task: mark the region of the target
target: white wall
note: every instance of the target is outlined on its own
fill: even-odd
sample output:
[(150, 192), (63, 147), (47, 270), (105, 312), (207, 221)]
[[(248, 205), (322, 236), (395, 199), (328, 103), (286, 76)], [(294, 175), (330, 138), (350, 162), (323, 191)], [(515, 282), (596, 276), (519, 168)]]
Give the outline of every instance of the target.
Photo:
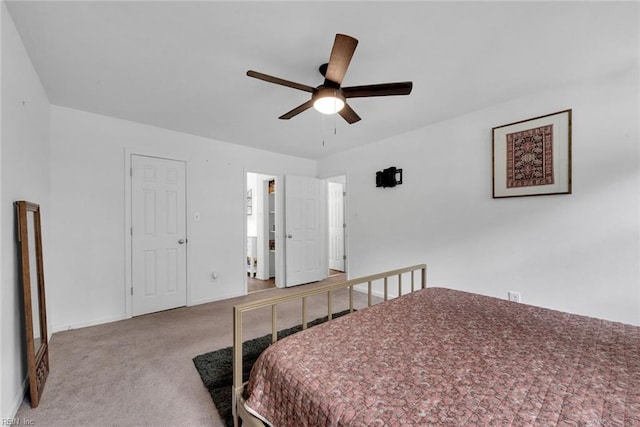
[[(54, 311), (51, 321), (54, 331), (126, 318), (126, 284), (129, 280), (125, 273), (125, 153), (145, 154), (185, 160), (187, 164), (188, 200), (188, 305), (196, 304), (244, 294), (246, 254), (244, 232), (246, 225), (245, 205), (246, 201), (245, 174), (247, 170), (259, 170), (271, 173), (315, 176), (316, 162), (263, 151), (57, 106), (51, 106), (51, 163), (52, 209), (55, 226), (51, 237), (55, 252), (49, 256), (50, 271), (48, 279)], [(201, 220), (194, 223), (192, 214), (200, 211)], [(210, 276), (214, 270), (219, 274), (215, 282)]]
[[(597, 81), (583, 82), (490, 108), (375, 143), (321, 161), (318, 166), (320, 177), (348, 170), (350, 278), (422, 262), (428, 263), (428, 285), (455, 288), (503, 298), (511, 291), (520, 292), (525, 303), (640, 325), (639, 220), (639, 71), (637, 63), (616, 75), (604, 76)], [(562, 110), (573, 108), (573, 194), (492, 200), (491, 131), (493, 127)], [(400, 187), (382, 189), (375, 187), (375, 172), (390, 166), (403, 168), (404, 182)]]
[[(17, 200), (28, 200), (41, 204), (45, 278), (47, 282), (50, 248), (49, 241), (50, 232), (49, 143), (49, 101), (4, 3), (0, 1), (2, 62), (1, 67), (1, 164), (0, 169), (1, 201), (0, 206), (1, 284), (0, 289), (1, 341), (0, 419), (12, 418), (23, 398), (26, 375), (26, 356), (22, 292), (18, 267), (18, 252), (16, 241), (15, 216), (13, 202)], [(53, 312), (48, 303), (49, 315)]]

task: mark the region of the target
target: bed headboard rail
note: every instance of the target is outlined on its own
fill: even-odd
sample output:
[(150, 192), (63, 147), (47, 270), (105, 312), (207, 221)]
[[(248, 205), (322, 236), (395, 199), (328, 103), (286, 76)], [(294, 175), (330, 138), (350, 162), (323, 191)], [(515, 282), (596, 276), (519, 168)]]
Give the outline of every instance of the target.
[(239, 412), (244, 412), (237, 402), (241, 399), (243, 385), (242, 376), (242, 351), (243, 313), (257, 309), (271, 307), (272, 313), (272, 342), (277, 341), (277, 309), (278, 305), (289, 301), (300, 300), (302, 308), (302, 326), (305, 330), (307, 326), (307, 298), (311, 296), (326, 293), (327, 301), (328, 319), (332, 318), (333, 311), (332, 302), (332, 292), (349, 287), (349, 310), (353, 312), (354, 306), (353, 294), (355, 286), (367, 284), (368, 306), (372, 306), (373, 282), (383, 280), (384, 286), (383, 300), (389, 300), (388, 281), (390, 277), (398, 276), (398, 296), (402, 295), (403, 286), (402, 279), (403, 274), (410, 273), (411, 292), (416, 291), (416, 272), (420, 271), (419, 276), (420, 280), (419, 289), (426, 289), (426, 264), (419, 264), (403, 268), (353, 279), (337, 283), (328, 284), (298, 291), (241, 304), (234, 306), (233, 311), (233, 405), (234, 424), (237, 425)]

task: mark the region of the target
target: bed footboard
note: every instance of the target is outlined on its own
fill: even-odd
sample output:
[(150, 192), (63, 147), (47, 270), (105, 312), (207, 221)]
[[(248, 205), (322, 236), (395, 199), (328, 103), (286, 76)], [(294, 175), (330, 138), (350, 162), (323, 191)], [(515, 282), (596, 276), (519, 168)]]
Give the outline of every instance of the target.
[(402, 295), (404, 290), (409, 287), (403, 285), (403, 276), (410, 277), (410, 292), (426, 288), (426, 264), (419, 264), (412, 266), (346, 281), (308, 289), (303, 289), (283, 295), (245, 303), (234, 306), (233, 313), (234, 317), (233, 360), (233, 384), (232, 403), (234, 422), (234, 426), (238, 427), (241, 418), (243, 426), (251, 426), (262, 427), (263, 423), (245, 409), (244, 404), (243, 391), (244, 387), (242, 373), (243, 313), (260, 308), (271, 307), (272, 315), (272, 342), (277, 341), (277, 308), (279, 304), (290, 301), (301, 300), (302, 328), (307, 329), (307, 297), (327, 293), (327, 303), (328, 319), (331, 320), (333, 314), (332, 299), (332, 293), (337, 290), (349, 288), (349, 310), (354, 311), (354, 290), (357, 285), (367, 285), (367, 303), (370, 307), (373, 303), (373, 283), (383, 281), (383, 293), (382, 298), (386, 301), (389, 297), (389, 279), (397, 276), (397, 296)]

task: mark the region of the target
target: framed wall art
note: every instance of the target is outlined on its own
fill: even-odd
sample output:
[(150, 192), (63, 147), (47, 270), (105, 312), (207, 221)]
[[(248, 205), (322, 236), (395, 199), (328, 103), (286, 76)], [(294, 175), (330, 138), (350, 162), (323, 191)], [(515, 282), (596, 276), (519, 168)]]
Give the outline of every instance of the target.
[(559, 194), (571, 194), (571, 109), (492, 128), (493, 180), (493, 198), (499, 198)]

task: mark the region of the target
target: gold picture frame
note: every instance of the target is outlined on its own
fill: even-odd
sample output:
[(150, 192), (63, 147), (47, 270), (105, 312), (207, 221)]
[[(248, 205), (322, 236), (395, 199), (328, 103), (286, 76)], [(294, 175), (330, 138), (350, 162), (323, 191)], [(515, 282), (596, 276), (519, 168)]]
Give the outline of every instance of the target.
[(550, 114), (495, 127), (492, 131), (493, 198), (501, 198), (559, 194), (571, 194), (571, 140), (572, 110), (569, 109)]

